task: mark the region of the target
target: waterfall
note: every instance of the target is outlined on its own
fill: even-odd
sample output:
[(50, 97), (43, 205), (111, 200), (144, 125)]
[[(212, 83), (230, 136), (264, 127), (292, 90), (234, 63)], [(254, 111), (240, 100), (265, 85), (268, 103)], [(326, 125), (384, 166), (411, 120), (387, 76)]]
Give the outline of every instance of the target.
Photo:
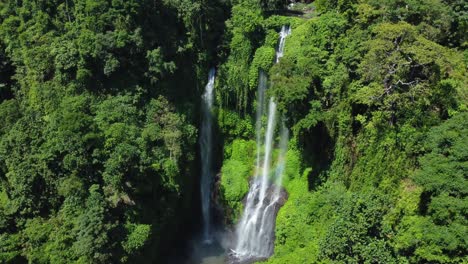
[[(262, 128), (262, 121), (264, 106), (265, 97), (265, 93), (267, 86), (267, 80), (268, 82), (267, 76), (265, 72), (261, 70), (259, 73), (259, 82), (258, 87), (257, 102), (256, 125), (256, 142), (259, 147), (262, 143), (262, 136), (261, 132)], [(260, 167), (260, 154), (261, 156), (260, 148), (257, 148), (256, 170)]]
[(201, 168), (201, 182), (200, 186), (203, 224), (203, 238), (206, 243), (211, 243), (212, 239), (211, 228), (211, 214), (210, 210), (211, 196), (211, 187), (213, 178), (212, 163), (212, 119), (213, 93), (215, 77), (215, 70), (213, 67), (209, 72), (209, 79), (202, 97), (203, 104), (202, 105), (202, 119), (200, 136)]
[[(264, 114), (265, 92), (267, 85), (267, 75), (260, 70), (257, 100), (256, 129), (257, 157), (255, 172), (247, 197), (244, 211), (236, 230), (237, 243), (232, 251), (232, 255), (240, 261), (251, 259), (256, 259), (269, 257), (273, 253), (274, 241), (274, 229), (276, 220), (275, 217), (281, 203), (281, 188), (283, 172), (285, 167), (285, 157), (287, 149), (288, 135), (288, 131), (284, 124), (284, 117), (281, 117), (279, 152), (275, 166), (275, 170), (271, 172), (272, 156), (274, 148), (274, 137), (277, 121), (277, 108), (276, 103), (273, 97), (269, 98), (265, 136), (262, 138), (262, 118)], [(276, 53), (276, 63), (283, 55), (285, 40), (291, 31), (289, 27), (283, 26), (280, 33), (279, 44)], [(263, 146), (263, 152), (260, 150)]]
[(276, 53), (276, 63), (278, 63), (281, 57), (282, 58), (284, 54), (284, 49), (286, 37), (291, 34), (291, 30), (289, 26), (283, 26), (280, 32), (280, 38), (278, 47)]

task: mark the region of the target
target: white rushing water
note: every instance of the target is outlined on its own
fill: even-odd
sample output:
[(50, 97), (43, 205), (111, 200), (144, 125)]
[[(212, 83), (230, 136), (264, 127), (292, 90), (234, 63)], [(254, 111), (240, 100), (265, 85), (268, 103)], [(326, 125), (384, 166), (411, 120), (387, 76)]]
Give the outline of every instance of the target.
[[(285, 165), (285, 157), (287, 149), (288, 135), (288, 131), (284, 124), (284, 118), (281, 118), (280, 141), (278, 146), (279, 152), (274, 171), (271, 171), (272, 161), (272, 156), (275, 143), (274, 136), (277, 123), (277, 108), (274, 98), (269, 99), (265, 134), (262, 138), (262, 130), (263, 126), (262, 122), (265, 99), (265, 91), (267, 87), (267, 76), (262, 70), (259, 74), (259, 80), (257, 100), (256, 130), (257, 156), (255, 174), (248, 192), (244, 211), (236, 230), (237, 243), (232, 251), (234, 257), (242, 262), (243, 260), (265, 258), (271, 256), (273, 252), (275, 220), (276, 213), (281, 205), (281, 189), (282, 177)], [(276, 54), (276, 63), (283, 55), (286, 38), (291, 32), (289, 27), (283, 26), (281, 30), (278, 48)]]
[(201, 190), (201, 199), (203, 223), (203, 238), (206, 243), (211, 243), (212, 239), (210, 203), (211, 205), (211, 187), (213, 179), (212, 162), (212, 119), (213, 93), (215, 78), (215, 70), (213, 67), (209, 72), (209, 79), (202, 97), (203, 102), (202, 107), (202, 120), (200, 134), (201, 161), (202, 165), (201, 170), (201, 182), (200, 186)]
[(278, 47), (276, 53), (276, 62), (277, 64), (282, 57), (283, 57), (284, 53), (285, 42), (288, 35), (289, 36), (291, 34), (291, 30), (289, 26), (283, 26), (280, 32), (280, 38)]

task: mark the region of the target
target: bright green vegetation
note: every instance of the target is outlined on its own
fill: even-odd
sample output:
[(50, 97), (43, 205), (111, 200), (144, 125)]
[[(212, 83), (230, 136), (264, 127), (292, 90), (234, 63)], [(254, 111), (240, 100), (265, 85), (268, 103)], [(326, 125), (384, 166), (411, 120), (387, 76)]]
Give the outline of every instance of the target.
[[(286, 114), (293, 136), (290, 143), (284, 186), (290, 197), (277, 216), (275, 254), (267, 263), (460, 263), (466, 260), (468, 229), (467, 214), (468, 126), (467, 103), (468, 81), (467, 68), (468, 58), (466, 33), (468, 22), (463, 1), (365, 1), (314, 1), (315, 11), (311, 19), (270, 15), (269, 10), (254, 9), (252, 1), (242, 1), (233, 8), (233, 16), (228, 23), (231, 34), (230, 55), (222, 67), (227, 77), (220, 82), (224, 98), (228, 98), (232, 108), (246, 113), (246, 121), (250, 119), (255, 110), (255, 84), (252, 77), (259, 68), (269, 73), (271, 84), (269, 94), (277, 98), (281, 111)], [(278, 31), (282, 24), (291, 24), (293, 33), (286, 41), (285, 55), (277, 65), (259, 61), (270, 60), (265, 54), (277, 43), (270, 33), (272, 29)], [(228, 155), (222, 166), (231, 180), (230, 166), (239, 160)], [(243, 176), (237, 178), (239, 182), (222, 185), (227, 189), (231, 187), (238, 193), (245, 180)], [(228, 146), (234, 152), (243, 147), (233, 140)], [(295, 8), (307, 7), (305, 2)]]
[(229, 219), (233, 221), (237, 220), (242, 210), (242, 205), (241, 201), (247, 193), (249, 189), (249, 179), (254, 173), (253, 167), (255, 158), (255, 141), (236, 140), (226, 149), (230, 153), (226, 153), (227, 160), (223, 164), (222, 170), (221, 187), (222, 198), (226, 201), (226, 208), (231, 210), (228, 214)]
[[(270, 82), (269, 95), (277, 99), (280, 111), (287, 117), (291, 135), (283, 184), (289, 198), (279, 212), (276, 225), (275, 253), (268, 263), (466, 263), (468, 246), (467, 196), (468, 192), (468, 50), (468, 19), (466, 2), (462, 0), (335, 0), (299, 1), (295, 9), (306, 13), (285, 12), (286, 0), (165, 0), (161, 1), (113, 0), (67, 0), (9, 0), (0, 2), (0, 263), (157, 263), (198, 225), (197, 124), (199, 120), (199, 100), (209, 67), (216, 64), (218, 68), (216, 87), (217, 145), (224, 147), (216, 156), (221, 164), (220, 197), (228, 223), (234, 223), (242, 210), (242, 200), (247, 192), (249, 179), (253, 175), (256, 155), (254, 123), (259, 69), (268, 73)], [(273, 64), (279, 29), (284, 23), (292, 26), (292, 35), (286, 40), (285, 55), (278, 64)]]

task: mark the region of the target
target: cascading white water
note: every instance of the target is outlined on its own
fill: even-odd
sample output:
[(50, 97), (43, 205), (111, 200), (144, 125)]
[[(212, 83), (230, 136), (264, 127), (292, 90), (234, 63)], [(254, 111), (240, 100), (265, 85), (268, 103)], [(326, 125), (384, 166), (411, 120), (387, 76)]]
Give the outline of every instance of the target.
[(215, 70), (213, 67), (209, 72), (209, 79), (202, 97), (203, 102), (202, 107), (202, 119), (200, 135), (201, 161), (202, 165), (201, 170), (201, 182), (200, 186), (201, 190), (201, 199), (203, 223), (203, 238), (206, 243), (210, 243), (212, 241), (211, 226), (211, 215), (210, 211), (211, 187), (213, 178), (212, 165), (212, 119), (213, 93), (215, 78)]
[(267, 128), (265, 136), (265, 150), (261, 176), (260, 197), (260, 201), (263, 201), (265, 198), (266, 190), (268, 186), (268, 175), (270, 170), (271, 162), (271, 156), (273, 145), (273, 135), (276, 124), (276, 104), (272, 98), (270, 98), (269, 105), (268, 117)]
[[(256, 141), (258, 147), (262, 144), (262, 120), (264, 108), (265, 94), (265, 90), (266, 92), (268, 78), (264, 71), (261, 70), (259, 73), (259, 80), (257, 96), (257, 102), (256, 125)], [(260, 167), (260, 148), (257, 148), (256, 170)], [(256, 175), (258, 174), (256, 171)]]
[[(267, 125), (265, 133), (264, 142), (261, 135), (262, 127), (262, 122), (265, 92), (267, 84), (267, 78), (265, 73), (260, 70), (259, 77), (256, 123), (257, 159), (256, 163), (255, 176), (252, 181), (247, 198), (244, 211), (236, 230), (237, 242), (233, 250), (233, 256), (239, 260), (263, 258), (269, 257), (273, 252), (274, 229), (276, 220), (275, 215), (280, 205), (282, 177), (285, 165), (285, 154), (287, 150), (288, 131), (284, 124), (284, 117), (281, 121), (279, 153), (275, 171), (271, 173), (272, 154), (274, 147), (274, 134), (276, 126), (276, 105), (274, 98), (270, 98), (267, 116)], [(280, 33), (280, 38), (278, 48), (276, 54), (276, 63), (282, 57), (286, 38), (291, 32), (289, 27), (283, 26)], [(264, 149), (263, 153), (260, 151), (262, 144)]]
[(286, 37), (291, 34), (291, 30), (289, 26), (282, 26), (282, 28), (280, 32), (280, 39), (278, 47), (276, 53), (276, 63), (278, 63), (281, 57), (282, 58), (284, 54), (284, 49)]

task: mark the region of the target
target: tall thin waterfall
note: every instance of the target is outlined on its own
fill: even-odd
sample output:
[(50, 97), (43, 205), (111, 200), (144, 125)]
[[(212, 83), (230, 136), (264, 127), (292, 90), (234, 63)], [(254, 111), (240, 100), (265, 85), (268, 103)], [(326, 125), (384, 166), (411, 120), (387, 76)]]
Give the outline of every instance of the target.
[(213, 178), (212, 163), (212, 119), (213, 93), (215, 78), (215, 70), (213, 67), (209, 72), (209, 79), (202, 97), (203, 102), (202, 107), (202, 121), (200, 135), (201, 161), (202, 162), (201, 173), (201, 182), (200, 186), (201, 190), (201, 199), (203, 222), (203, 238), (205, 242), (209, 243), (212, 241), (211, 226), (211, 214), (210, 210), (211, 196), (211, 187)]
[(284, 54), (284, 49), (286, 37), (291, 34), (291, 30), (289, 26), (283, 26), (280, 32), (280, 39), (278, 47), (276, 53), (276, 63), (278, 63), (281, 57), (282, 58)]
[[(264, 114), (265, 92), (267, 85), (267, 77), (265, 73), (260, 70), (259, 77), (256, 123), (257, 158), (256, 163), (255, 176), (252, 181), (247, 198), (244, 211), (236, 230), (237, 242), (233, 250), (233, 255), (240, 260), (270, 257), (273, 252), (274, 240), (275, 215), (280, 205), (282, 177), (285, 165), (285, 157), (287, 149), (288, 135), (288, 131), (284, 124), (284, 118), (281, 116), (280, 141), (278, 146), (279, 150), (277, 161), (274, 163), (275, 169), (271, 170), (275, 141), (274, 135), (277, 123), (277, 107), (273, 97), (269, 99), (265, 134), (262, 138), (262, 118)], [(280, 35), (279, 45), (276, 54), (276, 63), (283, 56), (283, 52), (286, 37), (290, 34), (290, 28), (283, 25)]]

